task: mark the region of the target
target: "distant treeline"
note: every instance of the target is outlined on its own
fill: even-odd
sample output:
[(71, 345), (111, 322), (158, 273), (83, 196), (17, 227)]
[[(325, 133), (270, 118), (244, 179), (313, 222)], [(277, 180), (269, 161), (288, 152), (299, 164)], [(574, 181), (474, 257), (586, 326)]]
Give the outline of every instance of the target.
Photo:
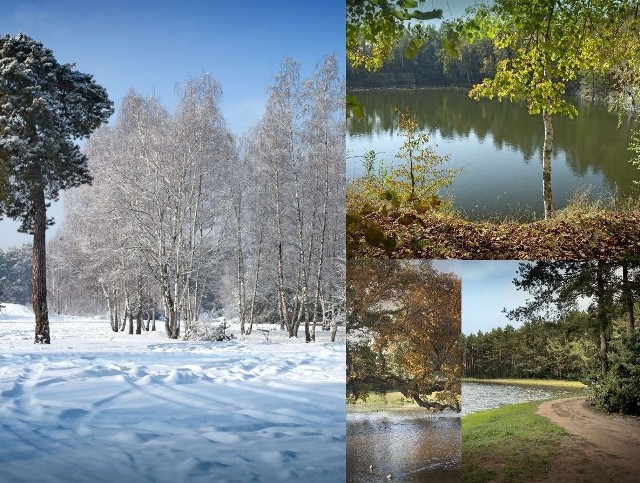
[(32, 288), (31, 281), (32, 261), (31, 244), (26, 244), (19, 247), (12, 247), (5, 250), (0, 249), (0, 302), (12, 303), (25, 305), (31, 303), (31, 296)]
[(469, 86), (495, 74), (495, 65), (498, 60), (505, 57), (506, 52), (495, 50), (490, 39), (462, 46), (459, 59), (454, 58), (443, 48), (444, 28), (436, 29), (428, 26), (425, 30), (425, 41), (418, 53), (413, 59), (406, 59), (403, 53), (406, 45), (410, 39), (406, 37), (402, 39), (394, 49), (391, 56), (379, 71), (370, 72), (363, 68), (354, 69), (348, 66), (347, 71), (347, 81), (349, 87), (392, 87), (429, 85), (430, 86)]
[[(347, 88), (354, 88), (437, 86), (446, 86), (469, 87), (495, 75), (496, 63), (510, 55), (508, 50), (495, 48), (491, 39), (482, 39), (470, 44), (464, 44), (459, 47), (459, 59), (453, 56), (442, 46), (445, 35), (445, 26), (437, 29), (433, 27), (424, 27), (424, 42), (417, 55), (412, 59), (407, 59), (404, 54), (404, 50), (411, 38), (407, 37), (400, 40), (380, 70), (371, 72), (363, 68), (354, 69), (347, 62)], [(588, 73), (582, 73), (580, 81), (569, 84), (569, 93), (590, 99), (606, 99), (613, 90), (613, 79), (605, 76)]]
[[(463, 356), (463, 377), (486, 378), (529, 378), (583, 380), (588, 378), (597, 367), (597, 348), (594, 335), (596, 330), (594, 315), (587, 312), (573, 311), (557, 322), (537, 320), (527, 322), (517, 329), (509, 325), (486, 332), (462, 336)], [(617, 354), (622, 346), (624, 322), (620, 320), (613, 323), (610, 344), (612, 351), (612, 360), (616, 359)]]

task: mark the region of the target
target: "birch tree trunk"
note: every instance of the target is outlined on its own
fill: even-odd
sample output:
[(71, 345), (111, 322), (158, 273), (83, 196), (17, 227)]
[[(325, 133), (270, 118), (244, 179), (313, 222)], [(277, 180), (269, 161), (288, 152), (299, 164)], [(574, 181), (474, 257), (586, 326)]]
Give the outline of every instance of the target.
[(553, 210), (551, 180), (551, 166), (553, 143), (554, 134), (553, 127), (552, 116), (545, 111), (544, 110), (543, 115), (544, 128), (545, 132), (543, 150), (543, 188), (544, 210), (544, 218), (547, 219), (551, 217)]
[(599, 336), (599, 351), (598, 356), (601, 366), (601, 371), (604, 377), (607, 373), (609, 368), (607, 331), (609, 323), (609, 318), (607, 312), (608, 307), (605, 290), (604, 281), (604, 262), (600, 261), (597, 261), (596, 276), (596, 283), (597, 313)]
[(628, 262), (623, 262), (622, 265), (623, 289), (623, 297), (626, 305), (626, 309), (628, 318), (627, 329), (627, 335), (632, 337), (634, 330), (635, 326), (634, 305), (634, 300), (632, 291), (630, 285), (628, 274)]

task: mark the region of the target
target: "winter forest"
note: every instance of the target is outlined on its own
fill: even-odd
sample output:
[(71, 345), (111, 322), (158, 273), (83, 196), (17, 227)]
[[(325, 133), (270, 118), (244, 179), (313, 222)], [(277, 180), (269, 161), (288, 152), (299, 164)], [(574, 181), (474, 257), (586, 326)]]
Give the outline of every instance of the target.
[(230, 131), (221, 113), (221, 86), (208, 74), (176, 84), (177, 104), (171, 111), (156, 98), (130, 90), (121, 102), (114, 121), (97, 129), (84, 145), (93, 182), (66, 192), (64, 221), (47, 246), (47, 286), (50, 312), (60, 314), (108, 313), (113, 331), (127, 330), (131, 334), (154, 329), (158, 316), (163, 318), (168, 338), (200, 339), (211, 331), (200, 319), (201, 313), (239, 319), (241, 334), (250, 334), (256, 323), (276, 323), (292, 337), (304, 336), (306, 341), (314, 341), (316, 330), (334, 330), (344, 317), (344, 188), (343, 81), (339, 76), (336, 56), (327, 56), (309, 79), (300, 78), (298, 62), (286, 58), (268, 89), (268, 99), (262, 119), (241, 137)]

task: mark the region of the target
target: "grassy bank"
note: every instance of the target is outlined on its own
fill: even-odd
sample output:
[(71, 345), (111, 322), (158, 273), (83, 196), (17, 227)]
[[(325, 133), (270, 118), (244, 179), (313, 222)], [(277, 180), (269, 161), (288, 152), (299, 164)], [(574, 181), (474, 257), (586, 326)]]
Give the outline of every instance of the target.
[(370, 393), (365, 401), (359, 400), (354, 404), (348, 404), (348, 411), (363, 412), (368, 412), (380, 410), (399, 409), (407, 409), (420, 408), (413, 400), (405, 398), (400, 392), (389, 392), (385, 393)]
[(555, 451), (559, 448), (559, 441), (566, 431), (536, 413), (540, 401), (503, 406), (499, 408), (471, 414), (462, 418), (462, 446), (463, 482), (510, 481), (527, 481), (546, 474)]
[(560, 380), (540, 379), (491, 379), (469, 378), (462, 378), (462, 382), (490, 383), (495, 384), (520, 385), (543, 386), (561, 387), (575, 389), (585, 389), (588, 387), (581, 382), (577, 381)]

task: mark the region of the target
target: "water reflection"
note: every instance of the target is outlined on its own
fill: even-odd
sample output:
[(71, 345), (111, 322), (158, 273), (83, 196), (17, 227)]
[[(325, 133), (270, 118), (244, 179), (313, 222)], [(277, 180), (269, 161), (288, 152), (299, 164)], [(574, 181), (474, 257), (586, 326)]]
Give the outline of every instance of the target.
[[(409, 108), (417, 116), (420, 127), (430, 133), (431, 141), (438, 154), (449, 155), (452, 168), (464, 168), (448, 191), (461, 211), (474, 218), (484, 218), (493, 214), (516, 214), (521, 211), (542, 211), (541, 151), (544, 134), (540, 116), (530, 116), (524, 107), (506, 102), (484, 101), (477, 102), (469, 99), (465, 91), (447, 89), (403, 90), (361, 91), (358, 96), (367, 113), (364, 119), (349, 118), (347, 146), (351, 156), (358, 156), (371, 149), (382, 152), (381, 158), (392, 161), (400, 144), (394, 124), (394, 108)], [(555, 140), (553, 162), (552, 186), (556, 208), (564, 207), (573, 194), (591, 187), (594, 197), (617, 192), (626, 196), (632, 191), (634, 179), (639, 179), (639, 173), (628, 161), (630, 157), (627, 147), (630, 130), (639, 126), (628, 121), (617, 129), (617, 115), (608, 112), (604, 107), (584, 103), (579, 105), (580, 115), (572, 120), (559, 116), (554, 119)], [(352, 178), (362, 172), (359, 159), (353, 158), (347, 161), (347, 175)]]
[(557, 397), (568, 397), (584, 393), (584, 389), (576, 389), (548, 386), (506, 385), (502, 384), (480, 383), (462, 382), (462, 415), (510, 404), (538, 400), (542, 400)]
[(350, 413), (347, 417), (347, 481), (357, 483), (361, 482), (386, 481), (387, 474), (392, 474), (394, 481), (423, 481), (456, 482), (460, 481), (460, 418), (453, 414), (447, 415), (433, 415), (422, 409), (367, 413)]

